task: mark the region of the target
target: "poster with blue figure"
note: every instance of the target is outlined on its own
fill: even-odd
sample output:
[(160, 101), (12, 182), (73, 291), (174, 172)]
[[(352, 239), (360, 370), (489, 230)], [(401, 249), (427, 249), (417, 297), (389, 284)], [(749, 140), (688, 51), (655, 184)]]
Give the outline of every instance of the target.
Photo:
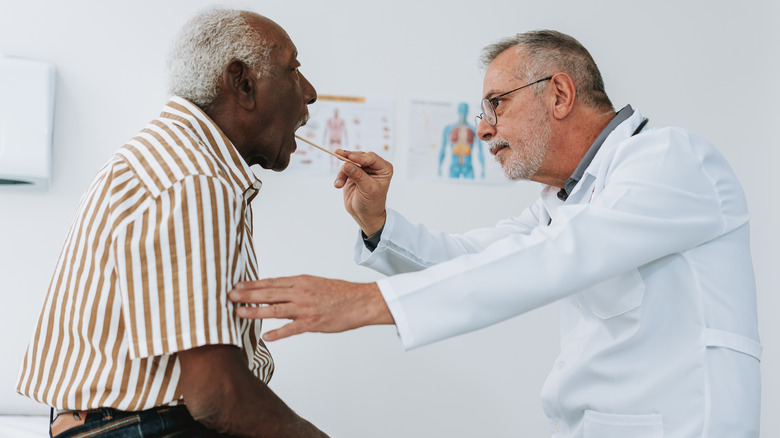
[(487, 145), (477, 135), (475, 119), (478, 112), (465, 102), (446, 102), (412, 101), (409, 108), (409, 142), (407, 166), (407, 177), (411, 179), (433, 179), (452, 182), (498, 184), (510, 182), (504, 177), (500, 166), (489, 153)]
[(472, 157), (476, 154), (479, 160), (481, 170), (480, 178), (485, 179), (484, 157), (482, 143), (476, 136), (476, 127), (468, 122), (468, 104), (464, 102), (458, 104), (458, 122), (446, 126), (443, 131), (441, 153), (440, 151), (438, 174), (442, 176), (442, 166), (449, 153), (450, 159), (448, 177), (456, 178), (474, 179), (474, 168), (472, 164)]

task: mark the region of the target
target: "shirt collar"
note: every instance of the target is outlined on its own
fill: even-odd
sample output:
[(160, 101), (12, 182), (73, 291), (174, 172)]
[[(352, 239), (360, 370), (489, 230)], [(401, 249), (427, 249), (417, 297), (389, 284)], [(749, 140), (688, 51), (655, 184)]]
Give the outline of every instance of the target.
[(160, 118), (169, 119), (191, 131), (206, 145), (227, 177), (228, 181), (238, 190), (243, 193), (248, 204), (255, 197), (262, 184), (241, 156), (235, 147), (219, 127), (201, 109), (191, 102), (178, 96), (173, 96), (165, 106)]
[(597, 137), (588, 150), (569, 179), (565, 183), (564, 188), (560, 189), (557, 195), (560, 200), (565, 201), (582, 177), (586, 169), (591, 163), (601, 146), (614, 129), (630, 117), (634, 112), (633, 108), (629, 105), (625, 105), (606, 126)]

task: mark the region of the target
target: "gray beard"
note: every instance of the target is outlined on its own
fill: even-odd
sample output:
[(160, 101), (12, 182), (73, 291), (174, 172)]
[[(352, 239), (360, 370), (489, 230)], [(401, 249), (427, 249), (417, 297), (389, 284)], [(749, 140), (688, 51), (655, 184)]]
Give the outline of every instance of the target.
[[(511, 180), (530, 180), (539, 170), (546, 155), (551, 134), (551, 127), (542, 108), (537, 108), (533, 114), (533, 120), (519, 135), (514, 141), (494, 137), (489, 142), (490, 149), (501, 146), (509, 147), (509, 153), (505, 152), (503, 161), (496, 157), (499, 162), (506, 177)], [(530, 140), (522, 140), (524, 138)]]

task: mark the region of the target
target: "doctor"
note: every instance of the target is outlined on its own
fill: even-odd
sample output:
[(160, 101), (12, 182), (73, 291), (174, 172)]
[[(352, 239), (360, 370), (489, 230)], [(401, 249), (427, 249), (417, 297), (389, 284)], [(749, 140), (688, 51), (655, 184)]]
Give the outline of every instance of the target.
[(357, 262), (390, 276), (375, 283), (363, 284), (306, 276), (272, 279), (240, 284), (230, 298), (240, 303), (266, 303), (266, 307), (240, 307), (239, 316), (250, 318), (288, 318), (294, 321), (265, 335), (269, 341), (305, 332), (337, 332), (372, 324), (396, 324), (404, 348), (414, 348), (493, 324), (555, 301), (560, 303), (562, 322), (561, 352), (542, 390), (542, 404), (554, 437), (756, 437), (759, 433), (760, 376), (755, 285), (749, 248), (749, 218), (742, 188), (725, 160), (705, 138), (680, 128), (649, 128), (641, 114), (628, 106), (616, 112), (606, 94), (601, 76), (588, 51), (575, 39), (555, 31), (533, 31), (486, 47), (482, 110), (477, 131), (510, 179), (544, 183), (539, 199), (518, 216), (501, 221), (494, 227), (453, 235), (439, 233), (411, 223), (384, 205), (393, 167), (374, 154), (342, 153), (363, 166), (344, 165), (334, 185), (343, 189), (345, 205), (364, 233), (356, 247)]

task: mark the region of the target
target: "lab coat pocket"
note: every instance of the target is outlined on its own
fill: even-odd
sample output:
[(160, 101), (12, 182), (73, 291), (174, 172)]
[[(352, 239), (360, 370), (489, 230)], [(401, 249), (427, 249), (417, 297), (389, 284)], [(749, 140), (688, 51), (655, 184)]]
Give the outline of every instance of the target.
[(658, 414), (631, 415), (621, 414), (611, 414), (587, 410), (586, 409), (584, 419), (584, 438), (663, 438), (663, 420), (662, 415)]
[(582, 291), (581, 295), (590, 308), (594, 315), (602, 319), (607, 319), (615, 317), (637, 308), (642, 304), (644, 298), (645, 286), (640, 274), (637, 269), (612, 278)]

